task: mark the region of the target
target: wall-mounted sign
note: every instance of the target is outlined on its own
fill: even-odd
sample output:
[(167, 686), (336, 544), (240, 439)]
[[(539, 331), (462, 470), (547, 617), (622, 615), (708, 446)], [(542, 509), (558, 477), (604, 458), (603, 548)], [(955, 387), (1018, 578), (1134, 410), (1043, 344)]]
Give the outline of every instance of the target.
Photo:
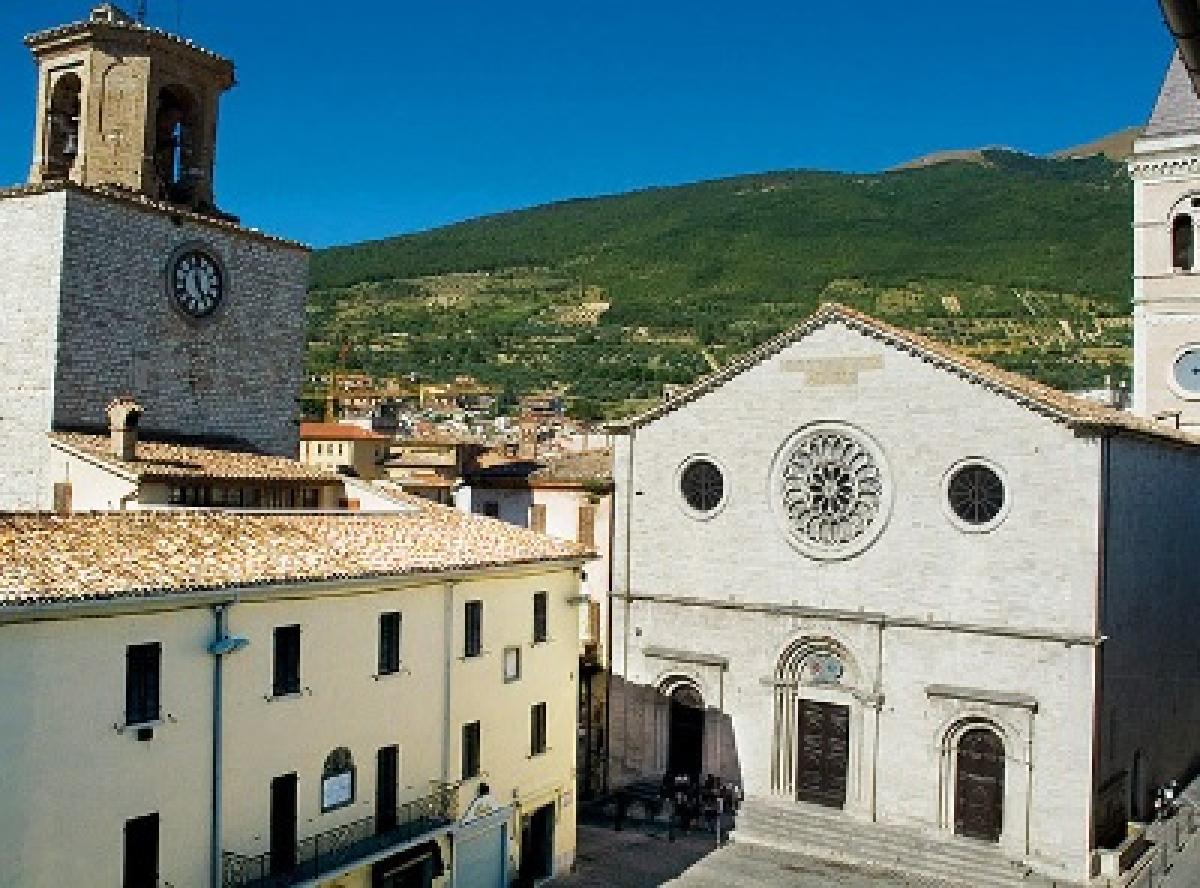
[(350, 803), (353, 799), (353, 772), (349, 772), (329, 776), (322, 780), (322, 810), (330, 810)]

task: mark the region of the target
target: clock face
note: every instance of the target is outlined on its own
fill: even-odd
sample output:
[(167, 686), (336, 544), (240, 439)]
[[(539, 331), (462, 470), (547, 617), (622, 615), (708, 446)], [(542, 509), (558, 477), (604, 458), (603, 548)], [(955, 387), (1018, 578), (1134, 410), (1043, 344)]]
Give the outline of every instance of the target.
[(1190, 394), (1200, 394), (1200, 348), (1191, 348), (1182, 352), (1176, 360), (1174, 370), (1175, 381), (1179, 388)]
[(171, 295), (179, 309), (192, 318), (200, 319), (212, 315), (219, 306), (224, 294), (224, 279), (221, 267), (214, 257), (200, 250), (190, 250), (177, 255), (170, 273), (170, 285)]

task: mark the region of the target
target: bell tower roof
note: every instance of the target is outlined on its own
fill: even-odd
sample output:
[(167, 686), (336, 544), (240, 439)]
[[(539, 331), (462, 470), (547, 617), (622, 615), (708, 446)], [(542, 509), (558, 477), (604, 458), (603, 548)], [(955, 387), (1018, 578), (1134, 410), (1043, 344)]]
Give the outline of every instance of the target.
[(143, 24), (112, 3), (95, 5), (87, 19), (41, 31), (24, 38), (39, 68), (38, 109), (30, 184), (68, 180), (84, 186), (115, 187), (198, 212), (216, 212), (213, 187), (219, 97), (236, 83), (233, 62), (184, 38)]
[(143, 24), (114, 4), (105, 3), (94, 6), (87, 19), (46, 29), (27, 35), (23, 40), (36, 56), (69, 46), (106, 37), (111, 39), (142, 40), (148, 45), (151, 41), (171, 45), (206, 58), (216, 65), (226, 68), (232, 87), (234, 66), (231, 60), (216, 53), (203, 48), (186, 38)]

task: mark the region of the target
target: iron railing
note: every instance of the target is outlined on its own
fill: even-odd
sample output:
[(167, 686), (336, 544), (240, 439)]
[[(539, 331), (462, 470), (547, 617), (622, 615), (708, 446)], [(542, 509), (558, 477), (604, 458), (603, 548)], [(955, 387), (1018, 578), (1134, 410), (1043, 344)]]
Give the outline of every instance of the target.
[(393, 823), (379, 824), (376, 817), (363, 818), (300, 840), (296, 846), (293, 862), (273, 860), (270, 851), (253, 857), (226, 851), (222, 855), (222, 888), (285, 888), (352, 866), (355, 862), (408, 843), (454, 822), (457, 818), (457, 785), (437, 784), (428, 796), (398, 806)]

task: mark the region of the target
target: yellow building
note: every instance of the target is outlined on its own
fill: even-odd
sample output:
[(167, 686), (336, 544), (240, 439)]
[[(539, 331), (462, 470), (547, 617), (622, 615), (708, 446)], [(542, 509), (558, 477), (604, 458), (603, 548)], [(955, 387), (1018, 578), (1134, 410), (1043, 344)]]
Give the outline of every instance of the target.
[(27, 888), (75, 885), (174, 886), (484, 886), (547, 878), (572, 866), (575, 844), (575, 722), (580, 546), (433, 505), (414, 505), (402, 513), (247, 514), (194, 510), (0, 518), (0, 680), (5, 707), (0, 726), (0, 884)]
[(332, 472), (340, 472), (367, 480), (373, 480), (383, 476), (382, 464), (388, 455), (389, 437), (352, 424), (316, 422), (303, 422), (300, 426), (300, 461), (308, 465)]

